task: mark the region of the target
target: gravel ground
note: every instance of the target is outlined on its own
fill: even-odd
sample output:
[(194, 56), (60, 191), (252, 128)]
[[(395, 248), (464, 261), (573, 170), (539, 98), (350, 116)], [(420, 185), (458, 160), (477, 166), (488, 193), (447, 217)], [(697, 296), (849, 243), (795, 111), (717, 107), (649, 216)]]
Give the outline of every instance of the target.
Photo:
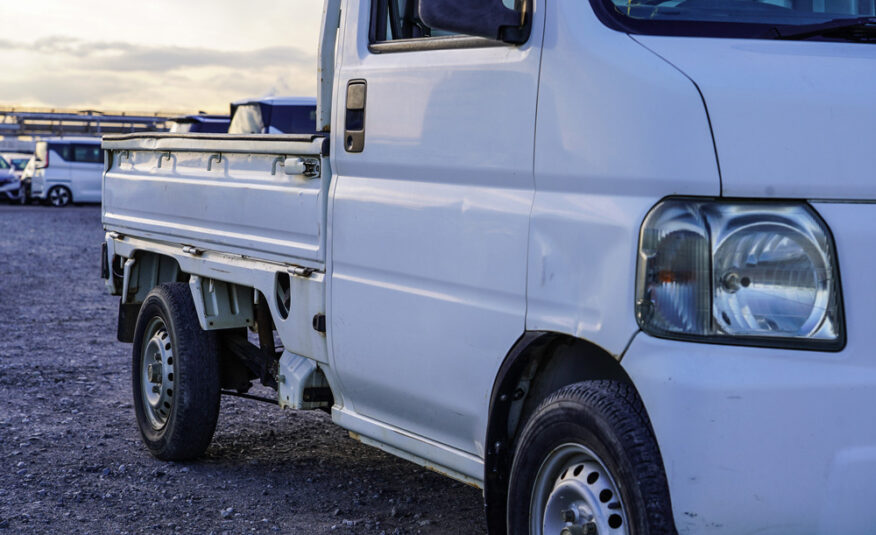
[(98, 206), (58, 208), (1, 205), (0, 212), (0, 319), (4, 328), (0, 343), (0, 534), (7, 533), (282, 533), (286, 534), (355, 533), (485, 533), (481, 492), (355, 442), (323, 412), (295, 412), (248, 400), (224, 397), (214, 440), (203, 459), (187, 463), (167, 463), (152, 458), (141, 443), (134, 416), (130, 390), (130, 345), (115, 342), (117, 299), (106, 294), (99, 273), (99, 245), (103, 237)]

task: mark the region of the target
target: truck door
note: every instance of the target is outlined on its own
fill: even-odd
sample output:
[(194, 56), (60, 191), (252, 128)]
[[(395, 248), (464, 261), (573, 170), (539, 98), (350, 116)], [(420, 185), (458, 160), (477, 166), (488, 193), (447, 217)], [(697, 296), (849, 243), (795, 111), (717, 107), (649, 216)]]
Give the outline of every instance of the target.
[(345, 390), (341, 417), (362, 418), (381, 426), (446, 446), (477, 459), (483, 455), (487, 410), (494, 377), (505, 355), (525, 328), (527, 238), (533, 193), (533, 151), (540, 54), (543, 26), (541, 13), (535, 13), (530, 41), (519, 47), (463, 36), (438, 36), (415, 20), (392, 20), (392, 13), (409, 13), (405, 0), (380, 0), (372, 13), (372, 2), (347, 2), (335, 91), (332, 149), (336, 183), (332, 216), (332, 256), (330, 330), (334, 365)]

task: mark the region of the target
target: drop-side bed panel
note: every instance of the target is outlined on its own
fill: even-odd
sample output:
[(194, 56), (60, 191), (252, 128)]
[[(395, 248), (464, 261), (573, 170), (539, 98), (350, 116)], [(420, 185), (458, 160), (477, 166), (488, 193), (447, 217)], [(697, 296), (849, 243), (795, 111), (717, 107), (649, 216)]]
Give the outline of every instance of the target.
[[(317, 136), (263, 136), (143, 134), (105, 137), (102, 145), (107, 151), (107, 169), (104, 175), (102, 216), (104, 227), (121, 233), (214, 250), (317, 267), (325, 261), (325, 224), (329, 171), (325, 137)], [(318, 170), (317, 176), (307, 176), (284, 166), (301, 158), (309, 173)]]

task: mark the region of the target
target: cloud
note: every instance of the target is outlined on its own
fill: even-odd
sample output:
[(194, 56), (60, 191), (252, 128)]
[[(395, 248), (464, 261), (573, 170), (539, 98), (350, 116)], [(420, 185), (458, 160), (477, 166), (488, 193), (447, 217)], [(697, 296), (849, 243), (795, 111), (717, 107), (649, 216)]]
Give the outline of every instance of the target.
[(254, 69), (286, 65), (292, 68), (315, 66), (316, 58), (313, 53), (287, 46), (276, 46), (247, 51), (226, 51), (208, 48), (134, 44), (116, 41), (88, 41), (66, 36), (53, 36), (36, 40), (31, 44), (0, 39), (0, 51), (7, 50), (25, 51), (58, 59), (64, 58), (70, 68), (93, 70), (156, 72), (195, 67), (217, 67)]
[(276, 46), (247, 51), (226, 51), (208, 48), (137, 44), (117, 41), (92, 41), (64, 36), (55, 36), (26, 43), (0, 39), (0, 64), (20, 65), (10, 71), (9, 76), (0, 77), (0, 102), (6, 103), (56, 107), (132, 109), (142, 110), (148, 108), (167, 110), (206, 109), (220, 112), (226, 110), (229, 102), (240, 98), (267, 95), (314, 95), (316, 86), (316, 54), (292, 47)]
[(44, 103), (62, 107), (75, 106), (81, 103), (90, 103), (97, 99), (115, 98), (138, 90), (138, 80), (111, 75), (79, 74), (70, 73), (61, 75), (54, 74), (38, 75), (27, 80), (0, 82), (0, 94), (3, 100), (10, 102), (34, 100)]

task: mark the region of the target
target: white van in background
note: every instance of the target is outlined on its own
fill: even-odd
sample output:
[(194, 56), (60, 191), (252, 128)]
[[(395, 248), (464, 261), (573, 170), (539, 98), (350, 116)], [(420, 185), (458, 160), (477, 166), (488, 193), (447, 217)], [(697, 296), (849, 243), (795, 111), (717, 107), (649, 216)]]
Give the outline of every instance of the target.
[(72, 202), (83, 203), (90, 202), (99, 203), (101, 199), (101, 177), (104, 161), (99, 138), (77, 137), (59, 137), (42, 140), (37, 142), (34, 156), (35, 160), (35, 168), (31, 183), (31, 192), (32, 198), (41, 200), (57, 207), (64, 206)]

